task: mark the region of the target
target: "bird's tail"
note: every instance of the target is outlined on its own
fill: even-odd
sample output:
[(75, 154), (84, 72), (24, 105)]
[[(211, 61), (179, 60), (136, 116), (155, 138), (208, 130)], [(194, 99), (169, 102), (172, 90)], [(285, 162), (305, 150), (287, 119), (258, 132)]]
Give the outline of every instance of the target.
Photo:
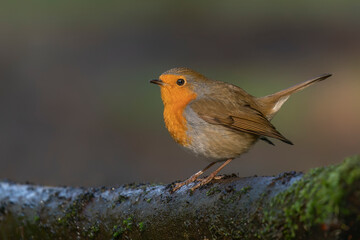
[(271, 119), (286, 101), (290, 96), (290, 95), (303, 89), (311, 85), (316, 82), (324, 80), (329, 77), (333, 75), (331, 74), (324, 74), (315, 78), (296, 85), (287, 89), (278, 92), (267, 96), (258, 98), (257, 101), (259, 105), (262, 110), (262, 113), (269, 119)]

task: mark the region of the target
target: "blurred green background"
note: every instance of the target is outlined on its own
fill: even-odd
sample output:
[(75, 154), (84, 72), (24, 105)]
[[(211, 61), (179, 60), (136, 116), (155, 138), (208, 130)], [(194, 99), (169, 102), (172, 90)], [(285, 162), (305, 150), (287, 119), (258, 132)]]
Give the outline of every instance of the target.
[(190, 67), (211, 78), (236, 84), (255, 96), (266, 95), (327, 72), (334, 73), (333, 77), (291, 97), (273, 121), (278, 130), (296, 144), (292, 147), (275, 140), (276, 147), (260, 142), (225, 169), (221, 173), (237, 173), (241, 176), (278, 174), (283, 171), (302, 170), (340, 162), (343, 158), (360, 152), (360, 1), (123, 1), (44, 1), (3, 1), (0, 10), (0, 110), (0, 178), (9, 178), (16, 181), (29, 181), (41, 184), (85, 186), (115, 185), (131, 182), (168, 182), (186, 178), (208, 164), (184, 151), (173, 142), (164, 126), (162, 115), (163, 108), (158, 87), (148, 83), (167, 69), (178, 66)]

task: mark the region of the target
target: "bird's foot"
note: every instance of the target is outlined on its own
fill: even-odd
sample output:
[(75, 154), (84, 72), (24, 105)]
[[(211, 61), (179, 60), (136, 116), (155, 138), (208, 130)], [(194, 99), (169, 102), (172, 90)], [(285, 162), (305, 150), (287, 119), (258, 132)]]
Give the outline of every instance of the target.
[[(220, 180), (224, 178), (226, 176), (222, 175), (217, 175), (212, 179), (215, 180)], [(203, 181), (207, 178), (198, 178), (195, 180), (199, 181)]]
[(206, 178), (202, 180), (198, 184), (191, 188), (191, 191), (193, 191), (202, 186), (208, 183), (215, 178), (219, 171), (223, 168), (234, 159), (229, 159), (223, 163), (220, 167), (213, 172)]
[(192, 186), (191, 191), (193, 191), (202, 186), (207, 184), (213, 180), (214, 179), (220, 179), (223, 177), (221, 176), (216, 176), (217, 172), (215, 172), (211, 174), (206, 178), (205, 179), (201, 179), (199, 183), (193, 187)]
[(182, 186), (187, 185), (190, 183), (194, 182), (201, 174), (198, 174), (201, 172), (199, 172), (193, 175), (188, 179), (185, 181), (178, 183), (176, 183), (174, 188), (171, 190), (171, 194), (172, 193), (176, 191), (182, 187)]
[[(199, 171), (193, 175), (188, 179), (185, 181), (180, 183), (176, 183), (175, 187), (171, 190), (171, 193), (175, 192), (183, 186), (193, 182), (198, 179), (199, 176), (205, 172), (203, 171), (205, 171), (215, 164), (217, 162), (213, 162), (203, 169), (204, 170)], [(206, 178), (201, 180), (198, 184), (191, 188), (191, 191), (193, 191), (201, 186), (202, 186), (208, 183), (215, 178), (218, 172), (229, 163), (234, 159), (229, 159), (226, 161), (217, 169)], [(220, 177), (219, 179), (223, 178), (220, 176), (219, 176)]]

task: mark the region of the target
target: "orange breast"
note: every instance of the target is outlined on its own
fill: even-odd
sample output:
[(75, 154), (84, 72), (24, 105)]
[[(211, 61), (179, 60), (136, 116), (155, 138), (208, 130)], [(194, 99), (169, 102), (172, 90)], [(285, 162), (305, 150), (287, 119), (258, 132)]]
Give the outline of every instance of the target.
[(169, 132), (175, 141), (184, 146), (190, 145), (191, 139), (186, 133), (187, 129), (187, 122), (184, 116), (184, 110), (188, 103), (192, 100), (196, 98), (196, 94), (189, 89), (185, 88), (161, 88), (161, 94), (164, 105), (164, 118), (165, 124)]

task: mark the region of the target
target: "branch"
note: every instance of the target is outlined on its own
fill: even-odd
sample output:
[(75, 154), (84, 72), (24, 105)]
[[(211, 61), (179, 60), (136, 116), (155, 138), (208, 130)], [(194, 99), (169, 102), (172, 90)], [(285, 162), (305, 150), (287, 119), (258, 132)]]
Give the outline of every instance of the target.
[(191, 194), (185, 186), (173, 195), (169, 193), (171, 185), (130, 184), (115, 188), (91, 188), (49, 187), (15, 183), (7, 181), (0, 182), (0, 239), (325, 239), (358, 239), (360, 226), (360, 157), (351, 157), (338, 165), (311, 170), (305, 175), (293, 172), (283, 173), (275, 177), (254, 177), (242, 178), (230, 176), (203, 187)]

